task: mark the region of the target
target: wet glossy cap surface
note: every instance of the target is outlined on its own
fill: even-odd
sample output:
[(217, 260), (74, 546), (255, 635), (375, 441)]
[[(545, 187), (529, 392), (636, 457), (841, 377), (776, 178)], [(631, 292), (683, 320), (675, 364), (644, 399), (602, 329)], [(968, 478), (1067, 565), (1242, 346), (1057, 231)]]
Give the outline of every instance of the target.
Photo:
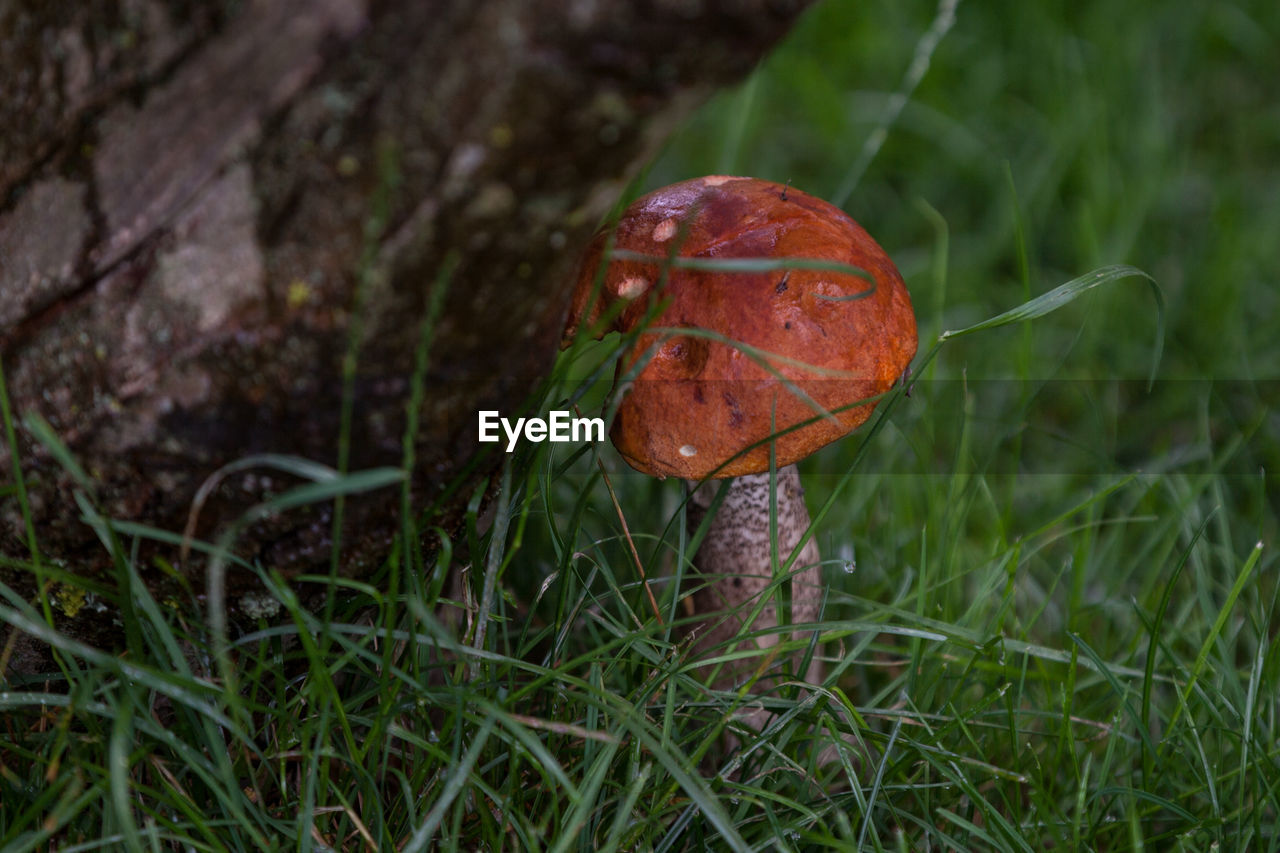
[[(611, 260), (601, 279), (599, 272), (609, 233), (598, 234), (583, 262), (565, 337), (571, 337), (580, 325), (594, 326), (608, 307), (622, 299), (626, 304), (611, 326), (620, 331), (634, 330), (657, 301), (668, 303), (620, 365), (620, 376), (647, 357), (648, 361), (625, 394), (611, 432), (615, 446), (633, 467), (650, 474), (698, 479), (757, 473), (768, 468), (768, 444), (744, 451), (775, 433), (813, 419), (817, 421), (775, 438), (778, 466), (790, 464), (848, 433), (870, 417), (874, 403), (848, 406), (886, 392), (905, 370), (917, 348), (914, 313), (902, 278), (884, 250), (847, 214), (826, 202), (792, 188), (759, 179), (710, 176), (667, 186), (638, 200), (623, 213), (615, 233), (615, 248), (654, 257)], [(843, 272), (807, 269), (735, 271), (670, 267), (664, 261), (673, 252), (680, 258), (707, 260), (812, 258), (860, 268), (876, 281)]]

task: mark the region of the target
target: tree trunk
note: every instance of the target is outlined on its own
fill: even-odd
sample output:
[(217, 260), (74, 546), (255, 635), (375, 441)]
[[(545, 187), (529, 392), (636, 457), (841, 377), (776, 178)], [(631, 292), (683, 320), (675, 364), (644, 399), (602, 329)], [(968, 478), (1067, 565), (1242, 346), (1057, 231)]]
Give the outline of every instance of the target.
[[(221, 466), (254, 453), (280, 452), (336, 465), (343, 397), (343, 357), (358, 319), (350, 468), (400, 464), (410, 379), (429, 292), (449, 257), (455, 262), (432, 350), (412, 485), (421, 505), (438, 496), (475, 454), (477, 409), (515, 410), (554, 357), (578, 254), (601, 217), (675, 121), (715, 87), (740, 77), (781, 34), (808, 0), (278, 0), (209, 4), (169, 0), (28, 3), (0, 10), (0, 251), (0, 352), (13, 410), (45, 419), (96, 481), (96, 501), (109, 516), (181, 531), (198, 488)], [(20, 464), (43, 559), (100, 580), (111, 577), (110, 557), (80, 516), (70, 475), (20, 426), (16, 461), (0, 440), (0, 581), (32, 597), (31, 555), (13, 473)], [(328, 510), (315, 506), (266, 520), (243, 532), (237, 547), (242, 556), (291, 575), (327, 566), (330, 551)], [(399, 526), (395, 489), (350, 502), (343, 558), (348, 575), (378, 564)], [(224, 479), (200, 512), (197, 536), (212, 537), (283, 485), (281, 477), (248, 472)], [(111, 619), (92, 608), (64, 608), (58, 628), (99, 643)], [(178, 559), (177, 548), (147, 545), (137, 562), (157, 590), (164, 575), (150, 558)], [(202, 565), (193, 560), (178, 568), (200, 589)], [(253, 580), (232, 574), (229, 601)], [(469, 475), (475, 484), (491, 470), (496, 454)], [(464, 487), (445, 510), (470, 496)]]

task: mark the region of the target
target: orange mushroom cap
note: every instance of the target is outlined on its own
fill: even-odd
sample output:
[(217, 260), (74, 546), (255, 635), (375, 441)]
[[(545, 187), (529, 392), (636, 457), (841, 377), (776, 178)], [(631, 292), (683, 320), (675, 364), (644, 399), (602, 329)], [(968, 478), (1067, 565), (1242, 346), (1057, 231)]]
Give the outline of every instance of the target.
[[(768, 437), (810, 420), (814, 422), (774, 438), (777, 466), (789, 465), (853, 430), (870, 416), (875, 402), (849, 407), (887, 391), (906, 369), (918, 346), (914, 315), (903, 280), (887, 254), (852, 218), (833, 205), (792, 188), (759, 179), (711, 176), (674, 184), (644, 196), (627, 208), (614, 229), (613, 250), (624, 250), (624, 258), (612, 257), (600, 281), (599, 268), (611, 231), (599, 232), (584, 257), (566, 331), (566, 342), (582, 327), (592, 327), (617, 300), (627, 300), (611, 327), (627, 333), (643, 321), (657, 299), (667, 304), (619, 364), (620, 376), (648, 357), (622, 400), (610, 434), (617, 449), (633, 468), (654, 475), (698, 479), (759, 473), (769, 468)], [(839, 271), (800, 268), (748, 271), (672, 266), (666, 261), (673, 251), (676, 257), (695, 259), (810, 259), (857, 267), (875, 280)], [(682, 335), (679, 329), (706, 331)]]

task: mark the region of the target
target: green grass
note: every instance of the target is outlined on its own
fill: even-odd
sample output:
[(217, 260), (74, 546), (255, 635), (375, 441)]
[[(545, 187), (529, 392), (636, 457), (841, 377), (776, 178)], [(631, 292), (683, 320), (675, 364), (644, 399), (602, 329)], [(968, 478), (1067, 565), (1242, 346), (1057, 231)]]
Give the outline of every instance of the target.
[[(650, 186), (709, 172), (751, 173), (832, 198), (852, 187), (845, 206), (897, 259), (915, 299), (924, 355), (944, 332), (975, 326), (1103, 267), (1130, 264), (1156, 279), (1164, 302), (1164, 349), (1152, 384), (1160, 315), (1141, 277), (1110, 282), (1032, 320), (949, 337), (916, 373), (917, 383), (861, 431), (801, 465), (830, 589), (823, 628), (829, 676), (819, 691), (719, 692), (700, 683), (674, 624), (683, 617), (672, 595), (697, 533), (683, 526), (681, 485), (634, 475), (605, 447), (526, 446), (501, 462), (502, 497), (486, 516), (476, 501), (458, 542), (406, 504), (400, 541), (380, 574), (334, 598), (327, 619), (305, 611), (266, 566), (255, 567), (283, 605), (282, 618), (251, 624), (184, 602), (154, 602), (133, 578), (131, 541), (151, 535), (180, 547), (182, 534), (114, 523), (97, 516), (86, 476), (83, 509), (116, 559), (130, 649), (123, 657), (84, 647), (50, 630), (40, 606), (3, 596), (0, 618), (50, 640), (62, 670), (0, 691), (0, 849), (127, 849), (606, 849), (1123, 850), (1280, 850), (1276, 532), (1280, 358), (1280, 171), (1277, 162), (1280, 13), (1272, 3), (962, 3), (918, 85), (910, 77), (941, 25), (932, 2), (822, 2), (748, 83), (704, 108), (648, 174)], [(562, 358), (541, 406), (603, 408), (616, 341)], [(335, 472), (276, 457), (310, 482), (279, 501), (323, 500), (397, 482), (394, 472)], [(726, 754), (720, 735), (749, 700), (780, 711), (770, 730)], [(650, 605), (624, 532), (623, 518), (659, 607)], [(69, 580), (61, 567), (34, 564), (49, 580)], [(221, 541), (196, 546), (233, 560)], [(22, 503), (20, 481), (0, 499)]]

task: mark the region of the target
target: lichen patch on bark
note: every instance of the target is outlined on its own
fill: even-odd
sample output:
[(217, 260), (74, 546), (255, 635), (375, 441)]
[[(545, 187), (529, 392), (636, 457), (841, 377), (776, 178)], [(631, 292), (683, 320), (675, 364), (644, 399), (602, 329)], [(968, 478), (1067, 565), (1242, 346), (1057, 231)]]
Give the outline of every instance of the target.
[(223, 327), (231, 316), (264, 298), (262, 254), (256, 238), (253, 187), (249, 168), (241, 164), (230, 169), (202, 195), (197, 205), (185, 212), (176, 226), (177, 245), (159, 255), (156, 285), (164, 301), (185, 310), (198, 333), (208, 333)]
[(90, 218), (85, 206), (85, 186), (59, 177), (36, 183), (20, 199), (12, 210), (0, 217), (0, 329), (8, 328), (78, 287), (78, 259), (91, 230)]

